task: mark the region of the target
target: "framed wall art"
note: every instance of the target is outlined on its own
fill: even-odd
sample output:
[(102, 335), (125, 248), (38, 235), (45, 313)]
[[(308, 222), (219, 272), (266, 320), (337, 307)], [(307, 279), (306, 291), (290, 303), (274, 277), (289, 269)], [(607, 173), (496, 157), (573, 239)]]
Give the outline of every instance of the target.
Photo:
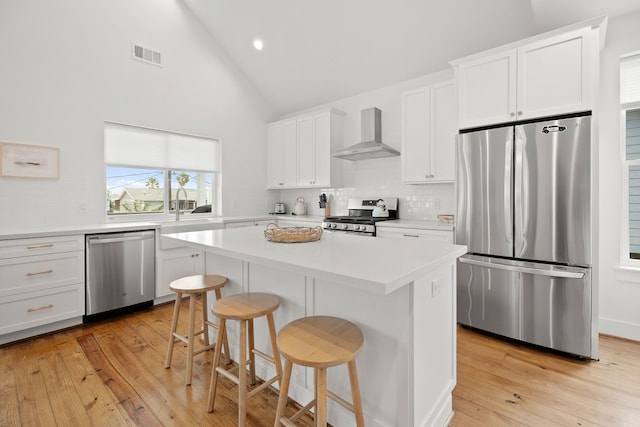
[(54, 147), (4, 142), (0, 142), (0, 176), (7, 177), (58, 179), (59, 175), (59, 149)]

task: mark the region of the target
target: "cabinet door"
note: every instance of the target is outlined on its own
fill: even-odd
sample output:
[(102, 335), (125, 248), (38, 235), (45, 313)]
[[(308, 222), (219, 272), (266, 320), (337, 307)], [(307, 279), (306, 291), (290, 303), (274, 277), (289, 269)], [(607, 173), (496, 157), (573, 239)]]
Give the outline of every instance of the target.
[(277, 188), (292, 187), (296, 185), (297, 173), (296, 128), (296, 121), (273, 124), (268, 127), (268, 139), (267, 156), (268, 160), (267, 169), (267, 186), (270, 188)]
[(559, 114), (590, 110), (591, 106), (590, 85), (591, 78), (590, 53), (590, 31), (588, 28), (571, 32), (524, 46), (518, 49), (518, 119), (528, 119)]
[(156, 298), (162, 297), (173, 293), (169, 287), (171, 282), (179, 278), (197, 274), (205, 274), (204, 263), (204, 253), (202, 252), (187, 248), (179, 248), (170, 250), (162, 251), (158, 258), (158, 278), (156, 286)]
[(314, 166), (315, 170), (314, 185), (321, 186), (331, 186), (331, 129), (332, 125), (330, 112), (314, 115)]
[(314, 121), (313, 117), (307, 117), (302, 119), (297, 120), (297, 134), (298, 162), (298, 169), (297, 186), (304, 186), (313, 185), (315, 182), (315, 154), (314, 131)]
[(430, 128), (429, 124), (430, 112), (430, 92), (428, 86), (411, 91), (402, 94), (402, 125), (401, 148), (401, 181), (412, 183), (427, 182), (430, 177)]
[(455, 175), (455, 139), (457, 132), (457, 108), (455, 88), (453, 81), (449, 81), (441, 84), (431, 86), (430, 90), (431, 94), (430, 98), (431, 102), (430, 115), (431, 130), (430, 139), (430, 170), (431, 180), (435, 182), (453, 182)]
[(516, 119), (516, 50), (510, 50), (458, 65), (457, 69), (459, 116), (458, 122), (461, 129), (489, 124), (505, 122)]

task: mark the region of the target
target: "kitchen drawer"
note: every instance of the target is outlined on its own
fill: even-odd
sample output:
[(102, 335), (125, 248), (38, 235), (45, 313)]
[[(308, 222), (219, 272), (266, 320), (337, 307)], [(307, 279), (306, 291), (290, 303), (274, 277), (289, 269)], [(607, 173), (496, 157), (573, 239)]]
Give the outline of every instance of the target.
[(379, 227), (377, 230), (377, 237), (399, 237), (422, 238), (450, 243), (453, 243), (453, 232), (445, 230), (417, 229), (394, 227)]
[(84, 236), (80, 235), (72, 235), (70, 236), (61, 236), (41, 238), (18, 239), (4, 240), (0, 241), (0, 259), (6, 259), (36, 255), (80, 251), (84, 251)]
[(84, 283), (84, 251), (71, 252), (33, 256), (9, 259), (0, 259), (0, 296), (34, 291), (43, 288), (53, 288), (71, 284)]
[(11, 296), (0, 296), (0, 335), (48, 324), (67, 319), (82, 316), (84, 312), (84, 285), (80, 283), (63, 287), (43, 290)]

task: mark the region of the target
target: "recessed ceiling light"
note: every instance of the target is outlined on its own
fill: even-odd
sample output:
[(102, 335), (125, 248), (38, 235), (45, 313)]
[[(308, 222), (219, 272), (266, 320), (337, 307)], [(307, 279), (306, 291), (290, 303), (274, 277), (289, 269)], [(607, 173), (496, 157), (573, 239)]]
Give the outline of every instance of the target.
[(262, 50), (264, 46), (263, 41), (260, 39), (256, 39), (253, 41), (253, 45), (256, 50)]

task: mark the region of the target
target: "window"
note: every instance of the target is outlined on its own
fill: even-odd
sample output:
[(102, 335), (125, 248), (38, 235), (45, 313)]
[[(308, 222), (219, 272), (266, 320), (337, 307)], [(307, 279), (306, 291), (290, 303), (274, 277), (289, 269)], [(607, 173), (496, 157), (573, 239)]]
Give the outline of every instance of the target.
[[(106, 213), (110, 217), (140, 215), (158, 216), (175, 213), (176, 208), (183, 212), (195, 214), (220, 214), (217, 198), (219, 193), (220, 179), (218, 171), (219, 155), (219, 142), (215, 140), (110, 123), (105, 123), (105, 162), (107, 193)], [(180, 191), (178, 196), (178, 191), (182, 186), (185, 191)]]
[(626, 228), (623, 259), (628, 260), (640, 260), (640, 54), (634, 54), (622, 58), (620, 65), (620, 96), (622, 124), (621, 129), (623, 144), (623, 161), (624, 165), (623, 172), (624, 179), (625, 221)]

